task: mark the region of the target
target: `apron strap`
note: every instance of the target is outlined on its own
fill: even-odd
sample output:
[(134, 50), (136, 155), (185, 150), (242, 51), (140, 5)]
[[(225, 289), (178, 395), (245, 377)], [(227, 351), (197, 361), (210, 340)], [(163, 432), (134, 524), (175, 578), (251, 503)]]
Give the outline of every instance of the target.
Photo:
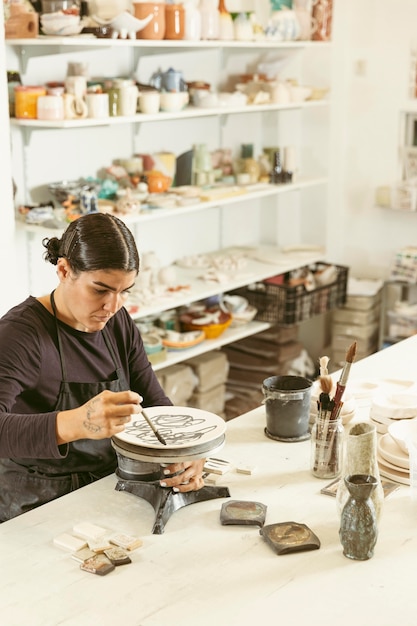
[(59, 328), (57, 315), (55, 302), (54, 297), (54, 289), (50, 295), (50, 300), (52, 309), (54, 314), (55, 322), (57, 337), (58, 345), (58, 349), (61, 367), (62, 379), (63, 383), (67, 381), (67, 376), (66, 369), (63, 357), (63, 353), (62, 344)]

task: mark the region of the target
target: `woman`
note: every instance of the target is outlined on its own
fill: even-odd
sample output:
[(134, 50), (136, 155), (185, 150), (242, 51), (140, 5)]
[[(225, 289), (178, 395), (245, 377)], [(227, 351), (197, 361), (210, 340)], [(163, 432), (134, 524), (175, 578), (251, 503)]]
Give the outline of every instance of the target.
[[(49, 295), (36, 298), (31, 296), (8, 312), (0, 321), (0, 521), (5, 521), (113, 472), (118, 465), (110, 438), (123, 430), (131, 415), (140, 413), (142, 407), (172, 404), (161, 388), (147, 358), (139, 332), (123, 305), (139, 271), (139, 258), (133, 235), (122, 221), (110, 215), (95, 213), (82, 216), (70, 224), (60, 239), (54, 237), (44, 240), (45, 259), (57, 267), (58, 287)], [(202, 471), (204, 460), (169, 465), (165, 470), (167, 477), (160, 483), (183, 493), (203, 487)]]

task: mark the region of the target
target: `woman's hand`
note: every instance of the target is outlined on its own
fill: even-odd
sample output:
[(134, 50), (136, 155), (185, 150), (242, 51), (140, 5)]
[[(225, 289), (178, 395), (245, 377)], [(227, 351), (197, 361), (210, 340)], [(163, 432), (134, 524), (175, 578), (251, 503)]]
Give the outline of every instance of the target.
[(108, 438), (123, 431), (126, 423), (130, 421), (132, 414), (139, 414), (142, 410), (140, 404), (142, 400), (140, 395), (131, 391), (114, 392), (105, 390), (78, 408), (66, 411), (62, 411), (57, 414), (56, 428), (58, 445), (81, 439), (101, 439)]
[(205, 459), (198, 459), (200, 460), (178, 463), (174, 463), (165, 467), (164, 474), (167, 476), (160, 481), (160, 485), (163, 487), (169, 487), (178, 492), (188, 492), (198, 490), (204, 486), (203, 471)]

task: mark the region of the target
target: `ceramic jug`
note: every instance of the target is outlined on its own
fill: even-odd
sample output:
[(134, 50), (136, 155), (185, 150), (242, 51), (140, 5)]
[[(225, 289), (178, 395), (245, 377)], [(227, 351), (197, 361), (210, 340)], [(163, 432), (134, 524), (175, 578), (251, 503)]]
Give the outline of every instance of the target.
[(201, 25), (201, 40), (211, 40), (218, 39), (219, 33), (219, 21), (218, 0), (201, 0), (200, 3)]
[(181, 71), (170, 68), (165, 72), (159, 70), (152, 75), (150, 80), (150, 84), (154, 87), (159, 90), (171, 92), (187, 91), (187, 86)]
[(192, 0), (187, 0), (184, 4), (185, 16), (184, 39), (189, 40), (200, 40), (201, 36), (201, 14), (198, 7), (198, 1)]

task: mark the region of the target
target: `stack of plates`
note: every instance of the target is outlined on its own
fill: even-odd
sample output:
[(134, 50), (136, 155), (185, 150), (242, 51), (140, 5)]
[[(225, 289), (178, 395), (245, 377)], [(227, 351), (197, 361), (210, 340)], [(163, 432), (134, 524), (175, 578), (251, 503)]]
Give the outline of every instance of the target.
[(387, 434), (389, 425), (399, 420), (417, 418), (417, 394), (407, 393), (395, 393), (387, 394), (379, 393), (374, 395), (371, 405), (370, 414), (370, 421), (375, 424), (378, 433), (383, 434)]
[(379, 439), (377, 452), (377, 456), (380, 475), (393, 481), (401, 484), (410, 485), (410, 466), (409, 455), (401, 449), (390, 434), (386, 433)]

